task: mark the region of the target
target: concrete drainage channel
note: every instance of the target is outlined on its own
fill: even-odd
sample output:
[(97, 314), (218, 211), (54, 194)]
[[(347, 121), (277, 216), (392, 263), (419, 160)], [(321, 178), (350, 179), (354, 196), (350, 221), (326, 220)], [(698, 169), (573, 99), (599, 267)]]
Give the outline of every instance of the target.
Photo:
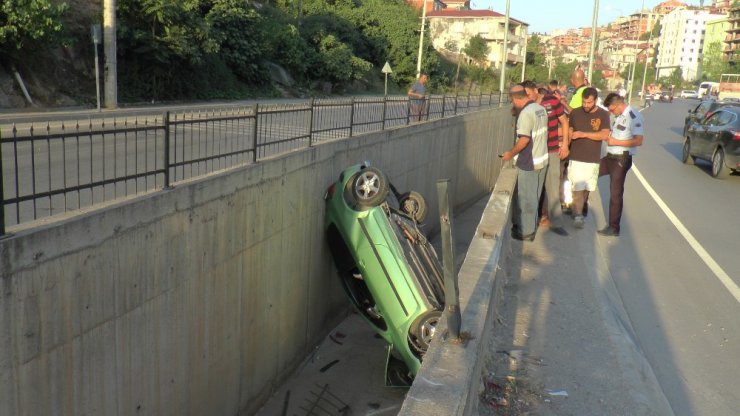
[[(499, 272), (506, 272), (507, 267), (511, 198), (516, 180), (516, 169), (503, 168), (493, 191), (487, 200), (480, 201), (455, 218), (454, 232), (463, 251), (455, 250), (458, 261), (464, 257), (458, 275), (463, 344), (454, 343), (447, 339), (447, 323), (444, 317), (438, 325), (437, 332), (411, 388), (384, 387), (386, 353), (385, 341), (376, 336), (359, 315), (352, 313), (337, 326), (277, 391), (256, 415), (373, 415), (435, 415), (444, 416), (477, 414), (480, 393), (483, 389), (482, 367), (489, 356), (491, 335), (501, 290)], [(468, 236), (462, 232), (466, 227)]]

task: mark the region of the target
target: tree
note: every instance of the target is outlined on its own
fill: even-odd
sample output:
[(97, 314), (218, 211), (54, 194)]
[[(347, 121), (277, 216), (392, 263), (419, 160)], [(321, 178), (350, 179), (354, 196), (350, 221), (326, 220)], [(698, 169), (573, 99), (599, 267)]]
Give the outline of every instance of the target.
[(702, 80), (718, 81), (721, 74), (730, 72), (730, 64), (726, 61), (724, 59), (722, 48), (722, 44), (720, 41), (716, 41), (704, 46), (703, 58), (700, 71)]
[(488, 54), (489, 50), (487, 43), (480, 35), (475, 35), (468, 41), (467, 45), (463, 48), (462, 52), (464, 53), (479, 65), (481, 65)]
[(61, 18), (68, 10), (68, 6), (65, 2), (54, 6), (49, 0), (5, 0), (0, 3), (0, 56), (13, 57), (25, 46), (32, 44), (43, 45), (47, 47), (54, 47), (68, 40), (64, 35)]

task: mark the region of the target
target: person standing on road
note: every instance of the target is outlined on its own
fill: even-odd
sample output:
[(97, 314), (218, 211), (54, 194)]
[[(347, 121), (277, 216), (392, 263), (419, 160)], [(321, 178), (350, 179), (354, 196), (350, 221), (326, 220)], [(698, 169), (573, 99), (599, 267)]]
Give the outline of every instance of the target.
[(584, 88), (582, 106), (574, 109), (570, 114), (569, 124), (570, 130), (570, 141), (571, 145), (569, 157), (568, 178), (572, 185), (573, 202), (574, 228), (584, 228), (584, 207), (587, 202), (589, 193), (596, 190), (601, 159), (601, 142), (607, 139), (609, 135), (609, 113), (596, 105), (596, 100), (598, 93), (594, 87)]
[(407, 94), (410, 100), (409, 102), (410, 108), (410, 119), (417, 122), (422, 121), (425, 105), (425, 86), (428, 80), (428, 76), (425, 74), (421, 74), (419, 78), (412, 86)]
[(514, 201), (512, 237), (519, 240), (533, 241), (536, 233), (537, 204), (544, 183), (548, 159), (547, 150), (547, 112), (543, 107), (528, 98), (524, 87), (520, 85), (513, 85), (509, 91), (511, 100), (515, 108), (519, 110), (516, 126), (517, 140), (512, 149), (500, 155), (504, 161), (512, 160), (516, 155), (517, 179), (516, 197)]
[[(561, 199), (562, 172), (564, 167), (562, 162), (568, 157), (569, 151), (569, 122), (563, 107), (558, 98), (553, 95), (551, 91), (541, 87), (538, 91), (538, 104), (542, 105), (547, 112), (548, 120), (548, 136), (547, 140), (548, 164), (544, 188), (540, 205), (541, 220), (539, 225), (545, 225), (549, 223), (551, 231), (562, 236), (569, 235), (563, 226)], [(559, 130), (565, 133), (559, 138)]]
[(624, 98), (611, 92), (605, 99), (605, 104), (609, 110), (615, 117), (611, 127), (611, 132), (607, 139), (607, 155), (600, 160), (599, 176), (610, 175), (609, 223), (606, 227), (598, 231), (599, 234), (607, 236), (618, 236), (620, 232), (620, 224), (623, 208), (624, 185), (627, 173), (632, 165), (632, 157), (636, 152), (636, 147), (642, 145), (644, 133), (644, 121), (642, 115), (624, 102)]
[(586, 84), (585, 75), (582, 69), (575, 69), (572, 74), (570, 78), (571, 82), (575, 89), (574, 93), (569, 102), (564, 98), (561, 101), (565, 108), (566, 112), (570, 113), (574, 109), (582, 106), (582, 95), (584, 90), (587, 86)]

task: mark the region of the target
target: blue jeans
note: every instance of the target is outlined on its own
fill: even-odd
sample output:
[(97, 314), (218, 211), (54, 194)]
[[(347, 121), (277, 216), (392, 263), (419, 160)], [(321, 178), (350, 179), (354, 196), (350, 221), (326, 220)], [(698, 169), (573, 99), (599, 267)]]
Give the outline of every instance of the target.
[(538, 170), (526, 171), (518, 168), (516, 195), (514, 199), (514, 205), (512, 222), (514, 226), (523, 235), (533, 234), (536, 230), (539, 197), (542, 191), (547, 171), (547, 167)]
[(560, 197), (561, 179), (561, 163), (559, 153), (548, 153), (548, 163), (545, 183), (544, 188), (545, 188), (547, 212), (552, 228), (563, 227), (562, 210)]

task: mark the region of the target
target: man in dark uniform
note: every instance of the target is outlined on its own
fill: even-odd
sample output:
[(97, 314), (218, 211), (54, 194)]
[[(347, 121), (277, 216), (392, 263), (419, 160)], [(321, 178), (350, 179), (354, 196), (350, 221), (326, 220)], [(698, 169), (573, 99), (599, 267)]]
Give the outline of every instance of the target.
[(636, 147), (641, 146), (643, 141), (644, 121), (642, 115), (624, 102), (624, 98), (614, 93), (610, 93), (605, 99), (604, 104), (615, 117), (612, 123), (610, 134), (607, 140), (607, 155), (600, 161), (599, 176), (610, 175), (610, 183), (609, 224), (597, 233), (607, 236), (618, 236), (620, 232), (620, 223), (622, 214), (624, 186), (626, 176), (632, 165), (632, 157), (636, 152)]

